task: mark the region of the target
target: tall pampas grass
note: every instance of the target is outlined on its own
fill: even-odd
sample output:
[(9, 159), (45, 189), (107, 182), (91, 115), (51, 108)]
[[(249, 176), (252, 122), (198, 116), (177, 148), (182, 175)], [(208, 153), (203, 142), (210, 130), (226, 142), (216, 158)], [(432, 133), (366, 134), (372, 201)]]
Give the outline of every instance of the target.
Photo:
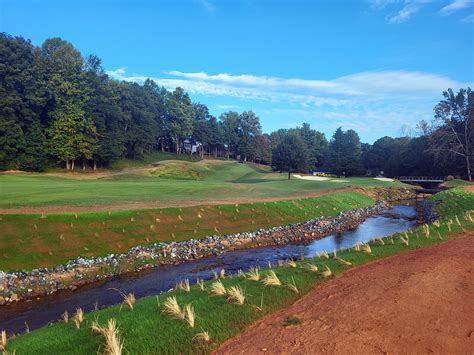
[(164, 303), (164, 312), (166, 313), (173, 318), (179, 319), (180, 320), (184, 320), (186, 316), (184, 311), (183, 311), (179, 305), (175, 296), (173, 296), (167, 298)]
[(73, 319), (77, 329), (80, 329), (80, 326), (84, 319), (84, 313), (82, 309), (83, 308), (77, 308)]
[(116, 321), (113, 319), (109, 319), (106, 327), (102, 327), (96, 322), (93, 323), (91, 327), (93, 331), (100, 334), (104, 337), (105, 341), (105, 353), (109, 355), (121, 355), (123, 350), (123, 341), (120, 339), (117, 326), (116, 325)]
[(211, 289), (210, 293), (214, 295), (225, 295), (227, 292), (224, 286), (220, 280), (211, 284)]
[(228, 300), (236, 303), (242, 306), (245, 302), (245, 291), (239, 286), (231, 286), (227, 291), (228, 296)]
[(282, 284), (281, 282), (273, 270), (271, 270), (267, 276), (262, 280), (262, 282), (264, 285), (265, 286), (281, 286)]

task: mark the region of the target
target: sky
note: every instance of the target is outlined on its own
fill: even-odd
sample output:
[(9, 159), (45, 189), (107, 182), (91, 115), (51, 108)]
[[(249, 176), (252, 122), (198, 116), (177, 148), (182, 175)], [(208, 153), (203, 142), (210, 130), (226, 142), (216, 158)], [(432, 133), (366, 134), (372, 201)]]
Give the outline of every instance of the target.
[(223, 112), (253, 110), (260, 118), (264, 132), (295, 127), (307, 122), (330, 138), (336, 128), (355, 129), (363, 141), (370, 143), (385, 135), (396, 137), (406, 133), (415, 134), (418, 121), (433, 119), (433, 106), (442, 99), (442, 92), (448, 88), (474, 88), (474, 0), (325, 0), (286, 0), (220, 0), (131, 1), (21, 0), (0, 0), (0, 32), (26, 37), (38, 46), (47, 38), (60, 37), (72, 43), (84, 55), (97, 54), (111, 78), (140, 82), (149, 77), (171, 90), (179, 85), (188, 91), (193, 101), (205, 103), (213, 115), (218, 116)]

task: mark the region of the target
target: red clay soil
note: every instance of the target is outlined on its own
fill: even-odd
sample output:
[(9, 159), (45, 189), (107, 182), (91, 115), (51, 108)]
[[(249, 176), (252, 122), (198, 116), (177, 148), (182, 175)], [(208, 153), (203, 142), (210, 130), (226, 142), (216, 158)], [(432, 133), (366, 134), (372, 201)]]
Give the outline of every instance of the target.
[[(265, 317), (234, 338), (223, 344), (214, 354), (296, 353), (301, 354), (329, 353), (352, 354), (400, 353), (474, 354), (474, 231), (431, 248), (420, 249), (355, 268), (314, 290), (288, 308)], [(297, 317), (302, 323), (285, 327), (284, 322), (289, 317)]]

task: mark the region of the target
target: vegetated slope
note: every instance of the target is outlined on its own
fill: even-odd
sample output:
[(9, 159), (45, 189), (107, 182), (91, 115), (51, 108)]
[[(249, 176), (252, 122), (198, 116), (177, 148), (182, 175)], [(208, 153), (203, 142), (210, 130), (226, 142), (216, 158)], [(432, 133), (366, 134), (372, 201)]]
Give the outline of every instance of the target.
[(276, 202), (233, 205), (223, 205), (177, 208), (71, 214), (29, 215), (4, 215), (0, 223), (0, 270), (15, 270), (54, 266), (81, 255), (86, 256), (95, 256), (126, 251), (133, 246), (161, 241), (183, 240), (193, 238), (254, 230), (303, 221), (319, 216), (330, 216), (353, 208), (369, 206), (374, 202), (370, 197), (354, 192), (343, 192), (335, 194), (327, 195), (314, 198), (280, 201)]
[[(326, 266), (336, 275), (353, 268), (332, 257), (326, 258), (315, 258), (260, 271), (259, 281), (253, 281), (248, 277), (228, 277), (220, 281), (228, 293), (233, 285), (244, 289), (245, 299), (243, 306), (225, 295), (214, 295), (210, 292), (215, 281), (205, 282), (203, 291), (198, 285), (192, 285), (189, 292), (177, 290), (160, 295), (158, 299), (149, 297), (138, 300), (131, 311), (126, 305), (113, 307), (88, 314), (78, 330), (72, 321), (60, 322), (31, 332), (10, 340), (7, 350), (19, 353), (49, 354), (53, 352), (58, 353), (83, 354), (95, 353), (99, 347), (103, 347), (103, 339), (91, 331), (90, 326), (95, 319), (103, 326), (110, 318), (117, 321), (119, 335), (127, 352), (141, 354), (174, 353), (207, 353), (226, 340), (239, 333), (256, 320), (290, 305), (317, 285), (333, 278), (325, 277), (321, 271), (327, 271)], [(474, 245), (471, 239), (454, 240), (457, 246), (450, 250), (450, 244), (442, 244), (465, 230), (473, 230), (474, 211), (469, 215), (464, 212), (474, 207), (474, 195), (458, 190), (441, 193), (433, 198), (437, 211), (444, 213), (439, 227), (430, 225), (430, 234), (420, 227), (409, 233), (409, 245), (402, 242), (403, 233), (384, 238), (384, 245), (379, 241), (370, 242), (370, 253), (352, 250), (338, 252), (337, 256), (355, 266), (375, 262), (363, 268), (369, 271), (381, 264), (388, 263), (401, 268), (403, 273), (397, 272), (396, 268), (385, 269), (382, 274), (371, 274), (375, 279), (366, 280), (363, 269), (351, 271), (342, 278), (360, 275), (352, 284), (360, 296), (360, 304), (340, 314), (347, 315), (336, 324), (326, 324), (334, 317), (338, 317), (338, 309), (344, 306), (344, 299), (331, 308), (326, 318), (321, 317), (317, 333), (325, 329), (334, 333), (350, 321), (353, 313), (363, 317), (362, 321), (375, 320), (364, 329), (357, 324), (351, 329), (351, 337), (376, 331), (374, 338), (368, 338), (366, 346), (383, 342), (385, 338), (378, 335), (378, 328), (385, 322), (396, 321), (405, 309), (420, 312), (414, 305), (424, 299), (417, 290), (427, 285), (419, 284), (418, 280), (435, 280), (435, 287), (426, 294), (430, 301), (426, 308), (430, 315), (436, 315), (432, 322), (424, 323), (407, 333), (402, 323), (393, 325), (402, 330), (385, 335), (405, 346), (416, 345), (418, 331), (425, 334), (434, 329), (444, 329), (443, 320), (452, 318), (451, 311), (461, 319), (465, 319), (473, 312), (468, 308), (462, 315), (460, 310), (452, 310), (452, 305), (444, 297), (454, 290), (456, 299), (463, 298), (464, 305), (472, 299), (472, 294), (462, 298), (473, 287), (466, 286), (463, 277), (470, 277), (467, 266), (472, 265), (471, 250)], [(191, 328), (186, 321), (172, 317), (165, 310), (164, 302), (175, 295), (179, 306), (191, 304), (195, 312), (195, 325)], [(453, 336), (451, 345), (465, 335), (465, 341), (472, 341), (464, 331), (469, 323), (460, 324), (456, 321), (445, 333), (433, 332), (429, 334), (437, 345)], [(400, 276), (397, 283), (387, 290), (376, 289), (373, 294), (365, 290), (372, 288), (366, 281), (377, 283), (391, 280), (390, 273)], [(340, 285), (337, 279), (322, 287), (322, 292), (332, 290), (322, 302), (331, 302), (331, 298), (346, 294), (342, 288), (331, 288), (331, 284)], [(303, 327), (307, 318), (299, 317), (284, 318), (274, 326)], [(272, 270), (282, 285), (266, 286), (261, 282)], [(212, 341), (208, 342), (194, 338), (196, 334), (207, 331)], [(398, 263), (395, 258), (377, 262), (377, 260), (408, 251), (415, 252), (404, 254)], [(396, 303), (401, 291), (407, 291), (405, 303)], [(440, 243), (438, 256), (431, 249), (419, 250)], [(431, 254), (429, 263), (422, 264), (425, 253)], [(452, 275), (453, 266), (459, 266), (460, 275)], [(409, 265), (422, 265), (420, 272), (416, 269), (411, 270)], [(418, 313), (417, 322), (424, 320), (424, 316)], [(444, 348), (444, 352), (451, 352), (454, 348)], [(460, 258), (454, 264), (452, 256)], [(310, 265), (319, 267), (317, 273)], [(293, 289), (288, 285), (296, 286), (298, 293)], [(441, 285), (436, 281), (439, 273)], [(437, 307), (444, 307), (440, 312)], [(394, 309), (398, 314), (391, 314)], [(405, 287), (412, 285), (413, 289)]]
[(75, 211), (74, 206), (83, 207), (87, 210), (122, 209), (130, 209), (172, 206), (211, 202), (226, 203), (234, 203), (264, 199), (312, 196), (319, 191), (340, 189), (350, 187), (403, 186), (396, 182), (385, 182), (372, 179), (357, 178), (347, 179), (343, 182), (323, 181), (286, 180), (286, 174), (266, 172), (251, 164), (241, 164), (231, 161), (205, 161), (198, 162), (179, 162), (175, 161), (161, 162), (158, 166), (132, 169), (115, 173), (99, 174), (93, 179), (89, 173), (86, 180), (83, 174), (0, 174), (0, 209), (15, 209), (15, 213), (21, 213), (22, 207), (38, 207), (34, 211), (38, 213), (49, 212)]

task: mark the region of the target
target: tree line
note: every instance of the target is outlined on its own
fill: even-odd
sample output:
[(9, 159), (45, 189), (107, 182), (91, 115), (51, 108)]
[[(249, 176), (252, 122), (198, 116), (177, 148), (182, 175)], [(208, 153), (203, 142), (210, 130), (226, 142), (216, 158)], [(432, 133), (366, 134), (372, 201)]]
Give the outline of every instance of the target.
[(177, 154), (194, 154), (236, 159), (271, 165), (275, 170), (289, 172), (308, 172), (319, 170), (341, 175), (376, 175), (382, 172), (387, 176), (408, 175), (438, 175), (457, 174), (469, 177), (473, 156), (472, 152), (473, 120), (472, 116), (473, 96), (469, 88), (455, 93), (450, 90), (444, 93), (445, 99), (436, 106), (434, 122), (420, 122), (420, 136), (395, 138), (383, 137), (371, 145), (361, 143), (357, 131), (337, 129), (330, 140), (306, 123), (294, 129), (280, 130), (267, 134), (263, 133), (259, 117), (250, 110), (239, 113), (230, 110), (217, 117), (210, 114), (206, 105), (192, 101), (187, 93), (181, 88), (169, 91), (148, 78), (143, 84), (113, 80), (108, 78), (97, 55), (83, 56), (72, 44), (59, 38), (48, 39), (38, 48), (23, 38), (0, 33), (0, 170), (17, 169), (39, 171), (59, 165), (74, 170), (79, 163), (83, 169), (105, 167), (119, 158), (139, 159), (154, 151), (168, 151)]

